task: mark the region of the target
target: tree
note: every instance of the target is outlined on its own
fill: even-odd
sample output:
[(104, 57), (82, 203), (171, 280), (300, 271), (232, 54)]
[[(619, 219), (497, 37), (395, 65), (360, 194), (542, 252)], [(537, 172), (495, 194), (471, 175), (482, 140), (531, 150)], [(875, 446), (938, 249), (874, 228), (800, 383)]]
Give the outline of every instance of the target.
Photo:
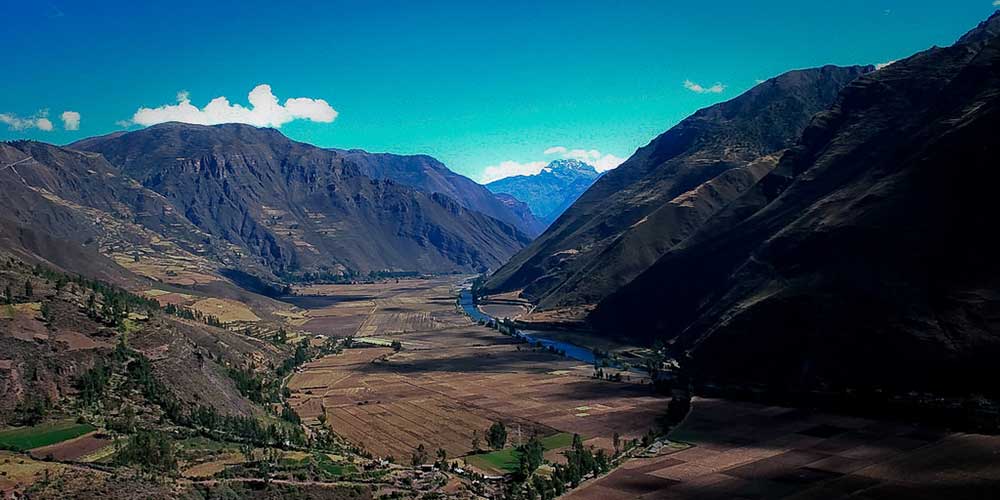
[(486, 438), (489, 445), (493, 448), (497, 450), (504, 448), (507, 440), (507, 431), (504, 425), (501, 421), (497, 421), (488, 429)]
[(4, 294), (5, 298), (5, 302), (9, 305), (14, 303), (14, 299), (12, 290), (11, 290), (9, 284), (5, 286)]
[(144, 469), (163, 472), (176, 470), (177, 464), (172, 442), (163, 432), (142, 430), (136, 434), (132, 435), (116, 456), (116, 460), (122, 465), (137, 465)]
[(518, 447), (519, 475), (522, 481), (526, 479), (543, 463), (544, 447), (537, 435), (533, 435), (526, 444)]
[(481, 439), (478, 430), (474, 430), (471, 443), (474, 454), (475, 453), (480, 451)]
[(411, 464), (415, 467), (419, 466), (423, 464), (427, 461), (429, 457), (426, 448), (423, 444), (419, 444), (411, 457)]
[(447, 451), (443, 448), (437, 448), (436, 454), (438, 461), (441, 465), (441, 467), (445, 467), (447, 464)]
[(24, 290), (26, 298), (30, 300), (33, 296), (33, 288), (30, 279), (28, 279), (27, 281), (26, 279), (24, 286)]
[(52, 311), (49, 302), (43, 302), (40, 308), (40, 311), (44, 321), (47, 325), (52, 323)]
[(621, 451), (621, 436), (616, 430), (613, 434), (613, 442), (614, 454), (617, 456)]

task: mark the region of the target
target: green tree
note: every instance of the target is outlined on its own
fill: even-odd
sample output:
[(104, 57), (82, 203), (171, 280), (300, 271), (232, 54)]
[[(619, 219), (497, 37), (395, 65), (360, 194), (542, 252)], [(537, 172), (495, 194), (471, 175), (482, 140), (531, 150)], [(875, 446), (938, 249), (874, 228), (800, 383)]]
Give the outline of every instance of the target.
[(472, 448), (473, 453), (476, 453), (480, 451), (481, 443), (481, 438), (478, 430), (474, 430), (471, 442)]
[(519, 474), (521, 481), (526, 479), (543, 463), (544, 447), (537, 435), (533, 435), (527, 443), (518, 447)]
[(497, 421), (488, 429), (486, 437), (488, 445), (497, 450), (504, 448), (507, 440), (507, 429), (501, 421)]
[(415, 467), (419, 466), (423, 464), (428, 460), (429, 456), (425, 446), (421, 443), (415, 450), (411, 457), (411, 464)]
[(5, 286), (4, 294), (5, 298), (5, 303), (9, 305), (14, 303), (14, 299), (12, 290), (11, 290), (9, 284)]
[(164, 472), (175, 471), (177, 464), (172, 441), (164, 433), (157, 431), (142, 430), (128, 438), (127, 442), (116, 455), (116, 461), (122, 465), (136, 465), (146, 470)]
[(25, 281), (24, 288), (24, 292), (27, 299), (29, 300), (33, 298), (33, 287), (31, 282), (30, 279), (29, 279)]
[(40, 308), (40, 312), (42, 316), (43, 320), (46, 324), (51, 324), (53, 319), (52, 315), (52, 311), (49, 302), (43, 302)]

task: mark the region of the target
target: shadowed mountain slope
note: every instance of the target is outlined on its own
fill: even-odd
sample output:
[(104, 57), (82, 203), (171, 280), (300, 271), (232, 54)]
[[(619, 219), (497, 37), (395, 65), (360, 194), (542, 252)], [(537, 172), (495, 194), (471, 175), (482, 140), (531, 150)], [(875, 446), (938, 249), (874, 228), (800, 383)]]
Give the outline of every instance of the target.
[(580, 319), (588, 308), (632, 279), (753, 184), (774, 165), (776, 153), (792, 145), (814, 114), (828, 107), (846, 84), (874, 68), (869, 66), (827, 67), (792, 71), (762, 83), (737, 98), (699, 111), (640, 149), (620, 167), (605, 174), (537, 239), (490, 278), (485, 289), (489, 292), (523, 289), (524, 296), (538, 304), (538, 311), (557, 311), (565, 319)]
[(668, 341), (671, 351), (703, 379), (762, 383), (784, 388), (875, 387), (996, 394), (996, 360), (1000, 352), (1000, 245), (993, 232), (997, 212), (994, 189), (998, 182), (1000, 108), (1000, 15), (995, 15), (951, 47), (930, 49), (851, 82), (830, 110), (819, 115), (773, 171), (623, 289), (602, 302), (590, 318), (608, 334)]

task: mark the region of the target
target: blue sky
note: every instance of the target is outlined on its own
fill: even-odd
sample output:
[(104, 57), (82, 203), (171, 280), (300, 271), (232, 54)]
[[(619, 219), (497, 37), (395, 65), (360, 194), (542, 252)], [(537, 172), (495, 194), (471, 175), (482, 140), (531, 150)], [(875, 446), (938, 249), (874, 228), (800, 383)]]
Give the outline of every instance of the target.
[[(762, 80), (790, 69), (831, 64), (878, 63), (900, 58), (933, 45), (946, 45), (997, 9), (991, 0), (959, 1), (672, 2), (662, 1), (473, 2), (391, 1), (186, 1), (156, 2), (5, 0), (3, 41), (6, 62), (0, 104), (0, 139), (31, 138), (59, 144), (120, 129), (141, 108), (176, 104), (179, 91), (187, 91), (192, 106), (202, 107), (220, 95), (231, 103), (249, 107), (248, 93), (260, 84), (267, 84), (282, 106), (288, 98), (305, 98), (295, 112), (277, 109), (288, 121), (299, 115), (309, 117), (281, 123), (281, 131), (295, 139), (323, 146), (433, 155), (458, 172), (479, 180), (489, 165), (497, 172), (530, 169), (559, 156), (587, 157), (608, 167), (697, 109), (733, 97)], [(64, 130), (63, 111), (80, 113), (78, 130)], [(333, 119), (319, 99), (337, 111)]]

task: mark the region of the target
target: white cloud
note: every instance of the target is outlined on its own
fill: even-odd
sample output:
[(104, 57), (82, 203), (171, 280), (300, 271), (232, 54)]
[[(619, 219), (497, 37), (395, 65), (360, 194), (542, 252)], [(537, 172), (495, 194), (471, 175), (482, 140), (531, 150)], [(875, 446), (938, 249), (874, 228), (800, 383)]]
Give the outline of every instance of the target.
[(557, 154), (563, 154), (567, 152), (567, 148), (560, 146), (555, 146), (547, 149), (542, 153), (546, 155)]
[(484, 184), (508, 177), (523, 175), (537, 175), (547, 164), (547, 162), (539, 161), (524, 163), (520, 163), (516, 161), (508, 160), (496, 165), (487, 166), (482, 173), (480, 182)]
[[(876, 64), (875, 66), (876, 70), (880, 70), (898, 61), (894, 60), (891, 60), (891, 61)], [(1000, 2), (1000, 0), (996, 1)]]
[(71, 111), (65, 111), (60, 116), (65, 130), (72, 131), (79, 130), (81, 116), (79, 112)]
[(548, 148), (544, 152), (545, 155), (557, 154), (566, 159), (575, 159), (594, 166), (598, 172), (602, 172), (613, 169), (623, 163), (624, 159), (611, 154), (602, 154), (601, 151), (594, 149), (571, 149), (561, 146), (556, 146)]
[(726, 86), (718, 82), (709, 87), (705, 87), (697, 83), (690, 80), (684, 80), (683, 86), (690, 91), (701, 94), (708, 93), (722, 93), (726, 88)]
[(282, 106), (268, 84), (261, 84), (256, 86), (248, 95), (249, 107), (230, 103), (227, 98), (222, 96), (214, 98), (203, 108), (192, 105), (188, 93), (184, 91), (177, 94), (177, 104), (165, 105), (155, 108), (139, 108), (132, 118), (131, 123), (146, 126), (171, 121), (208, 125), (224, 123), (242, 123), (262, 127), (270, 127), (279, 128), (283, 125), (297, 119), (304, 119), (316, 122), (327, 123), (333, 122), (339, 114), (325, 100), (302, 97), (287, 99)]
[(5, 113), (0, 113), (0, 123), (6, 124), (9, 130), (14, 130), (18, 131), (36, 128), (43, 131), (49, 131), (53, 130), (52, 122), (47, 118), (48, 114), (48, 110), (42, 110), (31, 117), (25, 118), (19, 117), (13, 114)]
[(992, 3), (993, 6), (1000, 6), (1000, 0), (994, 0)]

